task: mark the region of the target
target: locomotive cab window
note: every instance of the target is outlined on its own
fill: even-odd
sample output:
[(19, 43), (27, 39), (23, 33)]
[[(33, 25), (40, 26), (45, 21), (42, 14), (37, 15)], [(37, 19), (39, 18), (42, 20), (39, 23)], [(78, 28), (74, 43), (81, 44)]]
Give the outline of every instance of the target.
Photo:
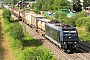
[(76, 36), (76, 31), (63, 31), (63, 35), (66, 36)]
[(74, 30), (70, 30), (72, 31), (69, 30), (67, 31), (63, 31), (63, 41), (71, 41), (69, 42), (73, 41), (77, 41), (77, 37), (78, 39), (77, 35), (78, 36), (76, 31)]

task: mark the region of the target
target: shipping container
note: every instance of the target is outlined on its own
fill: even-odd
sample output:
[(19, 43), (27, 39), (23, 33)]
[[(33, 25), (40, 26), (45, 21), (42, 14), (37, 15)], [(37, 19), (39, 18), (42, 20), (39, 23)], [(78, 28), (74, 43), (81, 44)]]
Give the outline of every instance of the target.
[(11, 8), (11, 12), (14, 16), (18, 18), (18, 20), (22, 20), (22, 17), (19, 15), (22, 15), (22, 11), (16, 8)]
[(41, 15), (31, 15), (31, 23), (32, 27), (37, 29), (38, 27), (38, 20), (41, 19), (46, 19), (46, 17)]
[(48, 23), (52, 20), (46, 19), (39, 19), (38, 24), (38, 31), (41, 35), (45, 35), (45, 23)]
[(31, 15), (35, 15), (37, 14), (32, 14), (29, 12), (30, 13), (25, 13), (25, 22), (29, 25), (31, 25)]

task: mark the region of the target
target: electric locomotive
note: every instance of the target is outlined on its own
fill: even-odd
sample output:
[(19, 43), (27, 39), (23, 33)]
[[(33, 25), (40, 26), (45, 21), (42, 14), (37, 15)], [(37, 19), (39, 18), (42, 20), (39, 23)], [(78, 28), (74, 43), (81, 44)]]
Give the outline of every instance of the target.
[(45, 27), (46, 25), (45, 34), (46, 39), (47, 38), (55, 44), (61, 48), (66, 51), (69, 50), (71, 51), (75, 49), (75, 51), (78, 47), (78, 33), (76, 29), (77, 28), (71, 27), (71, 26), (66, 24), (65, 26), (65, 24), (57, 23), (51, 24), (53, 23), (46, 23)]

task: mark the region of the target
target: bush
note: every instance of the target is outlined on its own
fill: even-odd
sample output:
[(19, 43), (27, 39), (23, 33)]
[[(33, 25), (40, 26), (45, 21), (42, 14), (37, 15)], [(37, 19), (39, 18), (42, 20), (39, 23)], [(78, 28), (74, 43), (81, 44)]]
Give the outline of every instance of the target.
[(13, 50), (20, 49), (24, 48), (23, 47), (23, 46), (20, 40), (13, 40), (12, 45), (13, 46), (11, 46)]
[(23, 29), (19, 24), (20, 23), (15, 23), (15, 24), (11, 26), (9, 32), (10, 30), (10, 36), (12, 36), (15, 40), (19, 39), (17, 40), (22, 40), (24, 36)]
[[(47, 50), (41, 48), (42, 46), (40, 48), (40, 44), (35, 40), (27, 34), (28, 35), (24, 36), (23, 30), (21, 26), (20, 27), (19, 23), (15, 22), (11, 23), (10, 21), (9, 24), (6, 24), (7, 20), (6, 22), (6, 18), (4, 21), (6, 34), (8, 35), (8, 39), (10, 43), (11, 47), (13, 50), (14, 55), (16, 60), (34, 60), (38, 59), (39, 60), (55, 60), (51, 54), (47, 51), (48, 52), (44, 52)], [(22, 41), (23, 43), (23, 44), (22, 46)], [(23, 41), (21, 40), (25, 40)]]
[(44, 51), (37, 48), (32, 48), (32, 51), (31, 49), (27, 50), (24, 51), (24, 55), (22, 60), (55, 60), (51, 54), (47, 51), (48, 52), (44, 52)]
[(84, 11), (82, 11), (78, 13), (75, 15), (79, 18), (83, 17), (87, 17), (89, 15)]
[(86, 30), (90, 32), (90, 23), (87, 23), (86, 26)]
[(3, 15), (3, 18), (9, 21), (10, 21), (11, 15), (11, 14), (10, 10), (5, 9), (2, 15)]
[(76, 22), (76, 26), (78, 27), (85, 26), (84, 22), (85, 24), (85, 17), (81, 18), (79, 18)]
[(61, 13), (57, 12), (56, 12), (54, 16), (56, 20), (59, 20), (57, 21), (61, 22), (67, 19), (67, 14), (64, 12)]
[(33, 11), (37, 14), (40, 14), (40, 10), (35, 10)]
[(83, 18), (79, 18), (76, 22), (77, 27), (86, 26), (86, 24), (90, 22), (89, 18), (90, 20), (90, 17), (81, 17)]
[(64, 20), (64, 23), (74, 26), (76, 26), (75, 21), (77, 21), (71, 18), (66, 19), (68, 20)]

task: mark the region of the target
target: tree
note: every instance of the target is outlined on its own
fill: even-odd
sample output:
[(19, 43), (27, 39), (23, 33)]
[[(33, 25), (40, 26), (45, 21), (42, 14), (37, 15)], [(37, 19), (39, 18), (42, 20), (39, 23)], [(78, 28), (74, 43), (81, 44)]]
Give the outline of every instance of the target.
[(65, 12), (60, 13), (58, 12), (56, 12), (54, 16), (56, 20), (58, 20), (60, 22), (64, 22), (65, 19), (66, 21), (67, 15)]
[(20, 23), (17, 23), (11, 26), (9, 32), (10, 30), (10, 34), (15, 40), (19, 39), (17, 40), (22, 40), (24, 36), (23, 28), (18, 24)]
[(81, 3), (80, 0), (76, 0), (78, 1), (74, 0), (73, 3), (73, 10), (77, 12), (80, 12), (82, 9), (82, 5), (79, 3)]
[(34, 0), (23, 0), (26, 1), (36, 1)]
[(86, 30), (90, 32), (90, 23), (87, 23), (85, 29), (86, 27)]
[(76, 22), (77, 18), (76, 16), (72, 16), (71, 18), (67, 18), (64, 22), (66, 24), (73, 25), (71, 26), (76, 26), (75, 20)]
[(38, 0), (38, 2), (37, 2), (32, 6), (35, 8), (39, 10), (51, 10), (52, 12), (52, 10), (65, 9), (69, 9), (70, 7), (70, 3), (66, 0)]
[(53, 0), (45, 0), (43, 6), (42, 5), (42, 10), (53, 10), (53, 6), (52, 5), (54, 4)]
[(83, 7), (85, 8), (89, 6), (90, 6), (90, 0), (83, 0)]

